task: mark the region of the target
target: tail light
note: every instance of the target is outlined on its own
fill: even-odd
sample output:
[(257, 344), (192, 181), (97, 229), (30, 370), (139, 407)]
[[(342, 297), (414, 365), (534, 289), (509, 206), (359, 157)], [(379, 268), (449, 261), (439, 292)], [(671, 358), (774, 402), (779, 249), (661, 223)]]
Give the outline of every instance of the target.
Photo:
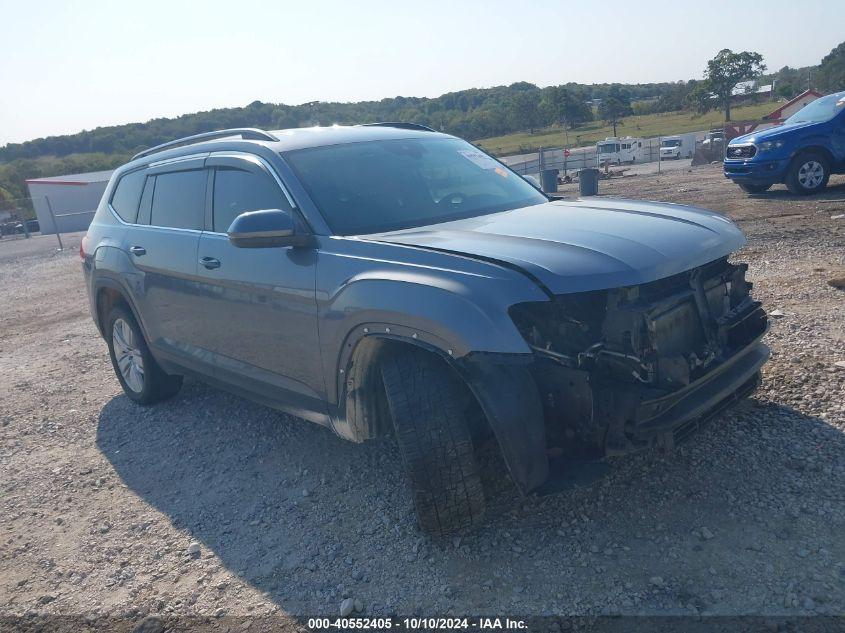
[(86, 258), (86, 253), (87, 233), (82, 239), (80, 243), (79, 254), (80, 257), (84, 262)]

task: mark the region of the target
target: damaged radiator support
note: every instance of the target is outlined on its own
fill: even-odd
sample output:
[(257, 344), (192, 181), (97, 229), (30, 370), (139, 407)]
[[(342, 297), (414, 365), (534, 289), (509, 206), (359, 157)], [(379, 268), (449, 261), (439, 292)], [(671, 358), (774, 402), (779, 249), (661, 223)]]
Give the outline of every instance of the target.
[[(751, 284), (745, 280), (746, 264), (730, 264), (726, 258), (672, 277), (636, 286), (560, 296), (550, 302), (519, 304), (510, 309), (513, 319), (535, 353), (534, 376), (543, 399), (549, 447), (554, 451), (577, 448), (592, 453), (615, 454), (643, 447), (660, 437), (671, 440), (669, 408), (690, 411), (690, 403), (706, 392), (710, 399), (720, 398), (729, 379), (743, 384), (727, 385), (737, 392), (752, 381), (742, 373), (757, 373), (757, 356), (740, 361), (758, 346), (768, 322), (760, 304), (750, 297)], [(712, 409), (720, 406), (719, 401), (707, 402)], [(677, 419), (678, 428), (690, 419)]]

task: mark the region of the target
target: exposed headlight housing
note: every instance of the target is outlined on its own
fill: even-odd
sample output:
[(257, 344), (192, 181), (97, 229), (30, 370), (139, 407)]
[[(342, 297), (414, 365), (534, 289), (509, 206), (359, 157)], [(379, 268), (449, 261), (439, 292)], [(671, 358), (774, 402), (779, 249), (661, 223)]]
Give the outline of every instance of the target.
[(780, 148), (784, 146), (784, 140), (775, 140), (773, 141), (766, 141), (762, 142), (757, 145), (758, 149), (762, 152), (775, 150)]

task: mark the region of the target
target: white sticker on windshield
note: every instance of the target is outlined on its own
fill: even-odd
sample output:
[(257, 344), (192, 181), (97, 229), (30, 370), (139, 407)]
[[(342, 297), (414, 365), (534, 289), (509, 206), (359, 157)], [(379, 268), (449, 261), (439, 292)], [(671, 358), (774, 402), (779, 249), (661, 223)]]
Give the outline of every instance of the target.
[(479, 167), (483, 169), (495, 169), (500, 166), (495, 160), (478, 150), (458, 150), (459, 153)]

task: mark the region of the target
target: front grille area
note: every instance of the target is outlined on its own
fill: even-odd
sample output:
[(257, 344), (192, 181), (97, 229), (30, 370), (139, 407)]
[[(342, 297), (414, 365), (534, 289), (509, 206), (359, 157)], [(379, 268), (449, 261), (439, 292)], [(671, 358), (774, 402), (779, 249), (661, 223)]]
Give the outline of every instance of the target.
[(752, 347), (765, 330), (768, 322), (760, 304), (749, 295), (751, 284), (745, 280), (746, 264), (734, 264), (722, 259), (666, 278), (634, 286), (559, 296), (555, 301), (519, 304), (511, 308), (511, 316), (536, 356), (531, 370), (543, 402), (548, 446), (565, 451), (586, 451), (592, 455), (618, 454), (646, 446), (657, 435), (679, 442), (697, 430), (711, 417), (754, 389), (758, 377), (749, 378), (748, 368), (758, 368), (768, 354)]
[(728, 159), (745, 159), (754, 157), (756, 154), (756, 147), (753, 145), (743, 145), (739, 146), (729, 146), (726, 153)]
[(744, 278), (746, 266), (729, 264), (724, 258), (704, 266), (643, 285), (562, 296), (553, 302), (513, 306), (511, 313), (517, 326), (534, 351), (568, 367), (627, 383), (645, 384), (660, 389), (675, 390), (695, 381), (751, 342), (766, 326), (765, 314), (747, 293), (751, 286)]

